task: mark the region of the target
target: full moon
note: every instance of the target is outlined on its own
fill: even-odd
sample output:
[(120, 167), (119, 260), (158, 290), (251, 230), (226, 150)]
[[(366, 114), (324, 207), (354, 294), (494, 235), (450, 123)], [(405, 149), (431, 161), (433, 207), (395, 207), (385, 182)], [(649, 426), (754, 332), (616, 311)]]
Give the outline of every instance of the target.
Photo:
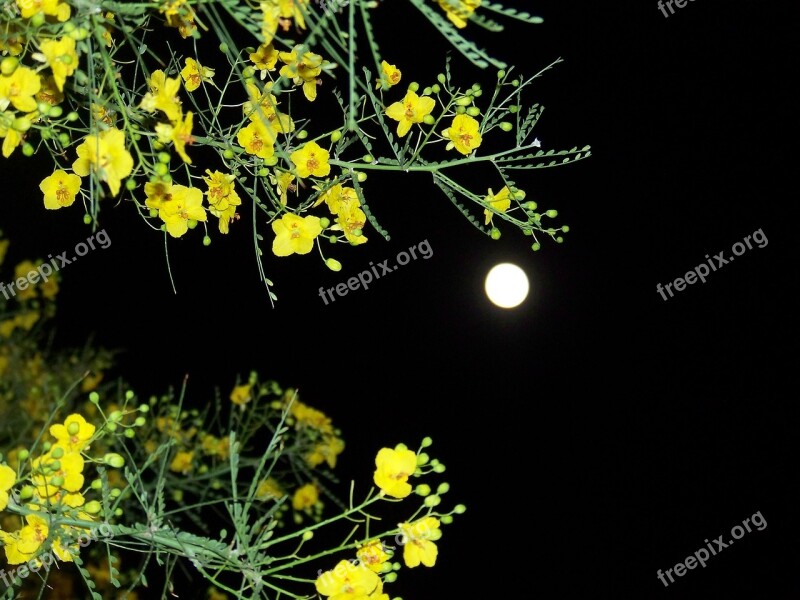
[(529, 283), (528, 278), (524, 271), (516, 265), (511, 263), (502, 263), (493, 267), (489, 272), (485, 281), (485, 290), (490, 301), (501, 308), (513, 308), (521, 304), (527, 296), (529, 291)]

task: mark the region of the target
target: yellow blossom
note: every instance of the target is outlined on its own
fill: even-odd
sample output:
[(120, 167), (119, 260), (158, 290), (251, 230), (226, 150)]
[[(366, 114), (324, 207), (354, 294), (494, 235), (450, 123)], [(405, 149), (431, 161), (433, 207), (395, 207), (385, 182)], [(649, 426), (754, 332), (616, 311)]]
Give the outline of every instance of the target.
[(375, 462), (377, 467), (373, 477), (374, 483), (386, 494), (395, 498), (405, 498), (411, 493), (412, 488), (407, 479), (417, 470), (417, 456), (413, 451), (404, 448), (398, 449), (382, 448), (377, 454)]
[(291, 172), (276, 170), (276, 174), (270, 174), (270, 181), (276, 186), (276, 190), (282, 205), (286, 206), (288, 199), (288, 191), (296, 191), (297, 186), (293, 184), (295, 177)]
[(299, 177), (303, 178), (311, 176), (320, 177), (326, 177), (330, 172), (331, 168), (328, 162), (330, 152), (320, 147), (314, 140), (306, 143), (303, 147), (293, 152), (290, 156), (291, 161), (295, 164), (297, 173)]
[(0, 465), (0, 511), (5, 510), (8, 504), (9, 496), (8, 492), (13, 486), (16, 481), (16, 473), (13, 469), (6, 465)]
[(195, 139), (191, 134), (193, 123), (193, 114), (190, 110), (183, 118), (179, 113), (173, 124), (160, 123), (156, 125), (155, 130), (161, 143), (165, 143), (172, 142), (176, 151), (186, 164), (191, 164), (192, 162), (190, 158), (186, 153), (185, 147), (194, 143)]
[(192, 464), (194, 453), (186, 451), (178, 451), (171, 462), (169, 469), (173, 472), (179, 473), (184, 475), (188, 473), (192, 470)]
[(472, 14), (481, 4), (481, 0), (437, 0), (440, 7), (445, 11), (448, 18), (456, 27), (461, 28), (466, 27), (467, 21)]
[(40, 91), (34, 96), (38, 102), (44, 102), (53, 106), (57, 105), (63, 101), (64, 97), (63, 91), (59, 89), (53, 76), (40, 74)]
[(230, 395), (230, 401), (234, 404), (244, 408), (244, 405), (252, 400), (252, 386), (248, 384), (236, 385)]
[(158, 210), (167, 202), (171, 200), (172, 186), (171, 182), (164, 182), (158, 181), (145, 183), (144, 190), (146, 198), (145, 204), (148, 208)]
[(81, 181), (80, 177), (74, 174), (68, 174), (62, 170), (57, 170), (41, 182), (39, 187), (44, 195), (44, 208), (53, 210), (70, 206), (74, 203), (76, 196), (80, 189)]
[(311, 482), (298, 488), (295, 492), (292, 499), (292, 505), (294, 510), (298, 511), (310, 509), (312, 507), (319, 501), (319, 492), (317, 486)]
[(117, 128), (112, 128), (95, 135), (88, 135), (83, 143), (77, 147), (76, 151), (78, 158), (73, 164), (73, 171), (81, 177), (87, 176), (93, 168), (100, 179), (106, 181), (113, 196), (118, 194), (122, 179), (126, 177), (131, 173), (134, 163), (132, 156), (125, 147), (125, 133)]
[(18, 66), (11, 75), (0, 75), (0, 110), (5, 110), (10, 104), (19, 111), (26, 112), (34, 112), (37, 108), (37, 103), (34, 97), (40, 90), (41, 84), (39, 75), (31, 69), (23, 66)]
[(181, 71), (181, 75), (185, 82), (185, 87), (188, 92), (192, 92), (198, 89), (203, 82), (210, 83), (215, 73), (213, 69), (203, 66), (190, 56), (185, 59), (185, 66)]
[(322, 231), (319, 217), (312, 216), (301, 217), (292, 213), (285, 213), (280, 220), (272, 221), (272, 228), (276, 236), (272, 245), (272, 250), (275, 255), (281, 257), (293, 254), (307, 254), (312, 250), (314, 240)]
[[(31, 480), (41, 498), (52, 498), (62, 492), (74, 493), (80, 491), (84, 482), (84, 460), (79, 452), (69, 452), (63, 447), (55, 444), (48, 453), (32, 461), (32, 475)], [(61, 448), (63, 453), (58, 459), (54, 458), (53, 451), (57, 448)]]
[(317, 78), (321, 73), (323, 65), (328, 63), (320, 55), (306, 50), (303, 44), (295, 46), (291, 52), (279, 52), (278, 58), (286, 65), (278, 72), (281, 76), (291, 79), (296, 86), (302, 86), (305, 97), (310, 101), (315, 100), (317, 93), (316, 87), (318, 83)]
[(79, 414), (75, 413), (68, 416), (65, 420), (63, 424), (55, 424), (51, 426), (49, 430), (51, 435), (56, 438), (59, 445), (69, 452), (76, 452), (84, 449), (94, 434), (96, 429), (93, 424), (89, 423)]
[(48, 537), (49, 529), (47, 521), (43, 517), (33, 514), (27, 514), (25, 518), (26, 524), (19, 531), (12, 533), (0, 531), (0, 540), (3, 544), (7, 561), (10, 565), (21, 564), (34, 559), (39, 550)]
[(66, 78), (72, 75), (78, 67), (79, 63), (79, 59), (76, 51), (76, 43), (74, 39), (68, 36), (57, 39), (43, 40), (40, 44), (40, 49), (46, 60), (46, 64), (50, 67), (57, 87), (59, 91), (63, 91)]
[[(15, 271), (14, 278), (15, 280), (28, 277), (28, 274), (34, 272), (37, 267), (31, 260), (24, 260), (15, 266)], [(32, 286), (28, 286), (24, 289), (18, 290), (16, 296), (18, 300), (23, 301), (34, 298), (36, 295), (36, 289)]]
[(429, 567), (434, 566), (438, 553), (438, 548), (434, 542), (441, 537), (440, 523), (438, 519), (429, 516), (412, 523), (404, 523), (400, 524), (401, 531), (405, 538), (403, 557), (407, 567), (412, 568), (422, 564)]
[(443, 132), (444, 137), (450, 140), (447, 145), (448, 150), (454, 148), (462, 154), (468, 155), (482, 143), (482, 137), (479, 131), (479, 125), (478, 121), (466, 114), (456, 114), (450, 127)]
[(338, 456), (344, 450), (345, 446), (344, 441), (337, 437), (333, 436), (324, 436), (324, 442), (316, 444), (310, 453), (307, 454), (305, 458), (307, 464), (312, 468), (326, 462), (331, 469), (335, 468)]
[(401, 79), (401, 71), (394, 65), (388, 63), (384, 59), (381, 63), (382, 75), (383, 76), (376, 81), (376, 89), (380, 87), (385, 82), (388, 87), (391, 87), (398, 84)]
[(272, 94), (268, 92), (272, 85), (268, 85), (263, 94), (256, 84), (248, 83), (246, 87), (249, 99), (243, 105), (243, 111), (249, 120), (258, 122), (265, 127), (270, 134), (273, 141), (279, 135), (295, 131), (295, 125), (290, 116), (277, 110), (277, 98)]
[(39, 13), (49, 16), (54, 16), (60, 22), (64, 22), (68, 20), (71, 14), (71, 10), (69, 5), (58, 0), (16, 0), (16, 3), (19, 8), (23, 18), (30, 18)]
[(249, 54), (249, 57), (257, 69), (264, 71), (266, 70), (270, 71), (274, 70), (278, 59), (278, 50), (274, 48), (273, 43), (261, 44), (255, 52)]
[(226, 234), (229, 232), (229, 223), (236, 218), (236, 207), (241, 205), (241, 200), (234, 188), (235, 182), (235, 176), (217, 171), (206, 170), (208, 177), (203, 178), (208, 187), (208, 191), (206, 193), (211, 214), (219, 218), (219, 229), (221, 233)]
[(348, 242), (353, 245), (359, 245), (367, 242), (367, 238), (362, 233), (363, 228), (366, 224), (366, 215), (360, 207), (360, 203), (357, 198), (346, 198), (339, 201), (338, 211), (335, 225), (330, 228), (333, 230), (342, 230)]
[(426, 96), (420, 97), (414, 92), (409, 90), (403, 100), (399, 102), (395, 102), (386, 109), (385, 114), (392, 119), (398, 121), (397, 131), (397, 135), (402, 138), (407, 134), (413, 124), (423, 122), (425, 116), (431, 113), (435, 107), (436, 103), (434, 99)]
[(173, 237), (181, 237), (189, 230), (189, 220), (206, 221), (207, 217), (205, 210), (202, 205), (203, 194), (198, 188), (175, 185), (171, 189), (171, 197), (169, 201), (163, 203), (159, 211), (159, 216), (165, 224), (167, 232)]
[(360, 563), (364, 565), (369, 569), (376, 573), (381, 573), (384, 564), (392, 556), (384, 550), (382, 540), (374, 539), (359, 547), (357, 551), (357, 557)]
[(166, 77), (165, 73), (161, 70), (155, 70), (148, 80), (149, 91), (143, 98), (140, 105), (142, 109), (151, 112), (156, 110), (160, 110), (164, 112), (170, 121), (175, 121), (181, 118), (181, 102), (178, 97), (178, 93), (180, 88), (180, 79)]
[(261, 121), (252, 121), (249, 125), (239, 130), (237, 137), (237, 141), (240, 146), (244, 148), (246, 152), (264, 159), (270, 159), (274, 154), (274, 137)]
[(492, 220), (494, 213), (494, 211), (503, 213), (507, 211), (511, 205), (510, 192), (509, 187), (505, 186), (495, 195), (490, 188), (488, 194), (484, 199), (485, 202), (495, 210), (493, 211), (488, 208), (484, 209), (485, 221), (485, 225), (488, 225)]
[(365, 600), (378, 589), (381, 583), (380, 577), (374, 572), (361, 564), (356, 565), (349, 561), (341, 560), (334, 569), (323, 573), (316, 579), (315, 588), (319, 594), (330, 597), (330, 600)]
[(274, 478), (270, 477), (261, 481), (256, 489), (255, 496), (257, 500), (279, 499), (284, 496), (284, 492), (278, 482)]

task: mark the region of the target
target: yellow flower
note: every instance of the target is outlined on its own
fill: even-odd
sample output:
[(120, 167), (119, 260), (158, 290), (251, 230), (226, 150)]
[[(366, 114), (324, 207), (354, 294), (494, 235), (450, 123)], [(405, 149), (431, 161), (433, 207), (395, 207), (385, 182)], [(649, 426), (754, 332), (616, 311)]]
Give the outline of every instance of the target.
[(454, 119), (450, 127), (443, 132), (443, 136), (451, 141), (447, 145), (446, 149), (450, 150), (454, 147), (459, 152), (465, 155), (469, 155), (473, 150), (480, 146), (483, 138), (479, 132), (479, 125), (478, 121), (466, 114), (457, 114)]
[(319, 218), (315, 216), (301, 217), (292, 213), (285, 213), (280, 220), (273, 221), (272, 226), (273, 231), (276, 235), (272, 245), (272, 250), (275, 255), (281, 257), (293, 254), (307, 254), (312, 250), (314, 240), (322, 231)]
[(329, 156), (329, 152), (321, 147), (314, 141), (310, 141), (301, 148), (293, 152), (290, 156), (291, 161), (295, 164), (297, 173), (299, 177), (304, 178), (311, 176), (324, 177), (328, 175), (331, 169), (328, 162)]
[(252, 386), (248, 384), (235, 386), (230, 396), (230, 400), (232, 403), (244, 408), (243, 406), (252, 400), (252, 394), (251, 390)]
[(66, 36), (56, 40), (45, 40), (41, 41), (40, 46), (41, 52), (46, 59), (46, 63), (51, 69), (58, 90), (62, 91), (67, 77), (71, 76), (79, 66), (79, 60), (76, 50), (76, 43), (73, 38)]
[(73, 171), (81, 177), (88, 175), (93, 167), (99, 178), (106, 181), (113, 196), (118, 194), (122, 179), (128, 176), (133, 168), (134, 162), (132, 157), (125, 147), (125, 132), (115, 128), (100, 132), (99, 134), (86, 136), (85, 140), (76, 150), (78, 158), (73, 164)]
[(16, 472), (7, 465), (0, 465), (0, 511), (5, 510), (8, 504), (9, 496), (8, 492), (13, 486), (16, 481)]
[(270, 132), (272, 141), (280, 134), (290, 133), (295, 130), (295, 125), (290, 116), (277, 110), (277, 98), (269, 92), (271, 84), (266, 88), (264, 94), (255, 84), (247, 83), (246, 87), (249, 99), (243, 105), (243, 111), (249, 120), (259, 122)]
[(31, 69), (23, 66), (18, 66), (11, 75), (4, 75), (0, 76), (0, 110), (4, 110), (8, 107), (9, 103), (18, 110), (24, 112), (34, 112), (37, 108), (37, 102), (34, 96), (40, 91), (41, 85), (41, 81), (39, 75)]
[(68, 174), (62, 170), (57, 170), (41, 182), (39, 187), (44, 195), (44, 208), (53, 210), (69, 206), (73, 204), (76, 196), (80, 189), (81, 181), (80, 177), (74, 174)]
[(388, 87), (391, 87), (398, 84), (401, 79), (401, 71), (394, 65), (388, 63), (384, 59), (381, 63), (382, 73), (382, 77), (377, 80), (376, 85), (376, 89), (380, 87), (385, 82)]
[(278, 59), (278, 50), (274, 48), (273, 43), (261, 44), (255, 52), (248, 55), (250, 59), (259, 70), (267, 70), (271, 71), (274, 70)]
[[(41, 498), (52, 498), (63, 491), (71, 493), (79, 492), (84, 482), (84, 460), (79, 452), (69, 452), (63, 447), (55, 444), (48, 453), (32, 461), (32, 475), (31, 480)], [(54, 458), (53, 453), (56, 448), (60, 448), (62, 453), (58, 459)]]
[(323, 433), (332, 434), (333, 430), (331, 419), (323, 412), (307, 405), (296, 399), (292, 404), (290, 411), (291, 416), (296, 420), (298, 427), (303, 426), (310, 427)]
[(291, 79), (296, 86), (302, 85), (305, 97), (310, 101), (315, 100), (317, 93), (316, 87), (318, 83), (317, 78), (321, 73), (323, 64), (328, 64), (323, 60), (322, 56), (306, 50), (304, 45), (296, 45), (291, 52), (279, 52), (278, 59), (287, 64), (278, 72), (281, 76)]
[(467, 20), (481, 3), (481, 0), (437, 0), (440, 7), (445, 11), (448, 18), (457, 28), (466, 28)]
[(256, 489), (255, 496), (257, 500), (279, 499), (284, 496), (284, 492), (278, 482), (274, 478), (270, 477), (261, 481)]
[(236, 218), (236, 207), (241, 205), (241, 200), (234, 188), (235, 176), (215, 171), (206, 170), (208, 177), (204, 177), (204, 180), (208, 186), (207, 197), (211, 214), (219, 218), (219, 229), (221, 233), (226, 234), (229, 232), (229, 225), (230, 221)]
[(12, 533), (0, 531), (0, 539), (3, 543), (8, 564), (12, 565), (25, 563), (33, 559), (43, 543), (47, 540), (49, 529), (47, 521), (43, 518), (34, 514), (25, 515), (26, 524), (19, 531)]
[(30, 18), (40, 12), (48, 16), (55, 16), (59, 22), (64, 22), (68, 20), (70, 16), (71, 10), (69, 5), (58, 0), (16, 0), (16, 3), (19, 8), (23, 18)]
[(202, 205), (203, 193), (197, 188), (191, 188), (181, 185), (173, 185), (171, 191), (171, 197), (169, 201), (163, 203), (159, 211), (159, 216), (165, 224), (167, 232), (173, 237), (181, 237), (189, 230), (189, 220), (206, 221), (207, 217), (205, 210)]
[(322, 573), (315, 582), (316, 589), (319, 594), (330, 597), (330, 600), (364, 600), (380, 587), (381, 581), (378, 575), (363, 565), (356, 565), (349, 561), (341, 560), (334, 569)]
[(306, 29), (304, 17), (304, 11), (309, 10), (304, 6), (308, 4), (308, 0), (278, 0), (280, 8), (280, 16), (284, 19), (289, 19), (293, 18), (300, 29)]
[(282, 171), (276, 170), (277, 175), (275, 174), (270, 174), (270, 181), (276, 186), (276, 190), (279, 196), (281, 204), (285, 206), (288, 200), (288, 191), (296, 191), (297, 186), (293, 184), (295, 177), (290, 171)]
[[(496, 195), (492, 192), (491, 187), (488, 191), (488, 195), (483, 200), (492, 207), (495, 211), (503, 213), (507, 211), (511, 206), (510, 191), (508, 187), (504, 186)], [(487, 226), (492, 220), (494, 212), (488, 208), (484, 209), (485, 223)]]
[(147, 182), (144, 187), (145, 197), (146, 195), (145, 204), (149, 209), (161, 209), (165, 202), (171, 201), (172, 186), (171, 182)]
[[(15, 274), (14, 279), (26, 278), (28, 274), (34, 272), (37, 267), (32, 261), (24, 260), (15, 266)], [(27, 300), (36, 297), (36, 289), (32, 286), (28, 286), (26, 289), (17, 291), (17, 299), (21, 301)]]
[(407, 523), (400, 524), (400, 528), (405, 538), (403, 557), (407, 567), (412, 568), (422, 564), (429, 567), (434, 566), (438, 553), (438, 548), (434, 542), (441, 537), (440, 523), (438, 519), (429, 516), (421, 519), (411, 524)]
[(186, 451), (177, 452), (170, 465), (170, 470), (177, 473), (184, 474), (184, 475), (188, 473), (192, 470), (192, 462), (194, 453)]
[(191, 134), (193, 123), (193, 114), (190, 110), (183, 118), (180, 113), (173, 124), (158, 123), (155, 128), (159, 141), (163, 143), (173, 142), (175, 149), (184, 162), (187, 164), (192, 164), (190, 157), (186, 154), (185, 147), (194, 143), (195, 139)]
[(409, 476), (417, 470), (417, 457), (414, 452), (405, 448), (398, 449), (382, 448), (377, 454), (375, 463), (377, 468), (373, 477), (374, 483), (387, 495), (397, 498), (405, 498), (411, 493), (412, 488), (408, 481)]
[(357, 557), (360, 563), (364, 565), (369, 569), (376, 573), (381, 573), (384, 564), (391, 556), (384, 549), (381, 540), (377, 539), (368, 542), (357, 549)]
[(40, 74), (40, 91), (34, 96), (38, 102), (44, 102), (53, 106), (54, 106), (62, 102), (64, 98), (63, 92), (59, 89), (53, 76)]
[(425, 116), (432, 112), (436, 104), (434, 99), (426, 96), (420, 97), (414, 92), (409, 90), (404, 98), (401, 102), (395, 102), (386, 109), (385, 114), (392, 119), (398, 121), (397, 135), (402, 138), (408, 133), (413, 124), (423, 122)]
[(298, 511), (310, 509), (312, 507), (319, 501), (319, 494), (318, 489), (314, 483), (308, 483), (297, 489), (294, 494), (292, 500), (292, 505), (294, 510)]
[(333, 436), (325, 436), (325, 441), (321, 443), (317, 443), (311, 452), (306, 455), (305, 459), (308, 465), (312, 468), (326, 462), (331, 469), (335, 468), (338, 456), (344, 450), (345, 446), (344, 441), (337, 437)]
[(187, 57), (185, 60), (185, 66), (181, 71), (181, 75), (185, 82), (185, 88), (188, 92), (192, 92), (198, 89), (203, 82), (211, 82), (215, 73), (214, 69), (202, 66), (193, 58)]
[(274, 153), (274, 137), (261, 121), (252, 121), (249, 125), (239, 130), (237, 137), (237, 141), (240, 146), (244, 148), (246, 152), (264, 159), (268, 159), (272, 157)]
[(49, 430), (51, 435), (56, 438), (59, 445), (69, 452), (77, 452), (84, 449), (94, 434), (96, 429), (94, 425), (88, 422), (79, 414), (71, 414), (65, 420), (63, 424), (56, 424), (51, 426)]
[(156, 110), (160, 110), (164, 112), (170, 121), (175, 121), (181, 118), (181, 102), (178, 97), (178, 93), (180, 88), (180, 78), (168, 78), (162, 70), (155, 70), (148, 81), (150, 91), (143, 97), (140, 105), (142, 109), (151, 112)]
[(357, 198), (344, 198), (340, 197), (339, 208), (335, 225), (330, 228), (333, 230), (342, 230), (349, 243), (353, 245), (359, 245), (367, 242), (367, 238), (361, 233), (366, 223), (366, 215), (360, 207), (360, 204)]

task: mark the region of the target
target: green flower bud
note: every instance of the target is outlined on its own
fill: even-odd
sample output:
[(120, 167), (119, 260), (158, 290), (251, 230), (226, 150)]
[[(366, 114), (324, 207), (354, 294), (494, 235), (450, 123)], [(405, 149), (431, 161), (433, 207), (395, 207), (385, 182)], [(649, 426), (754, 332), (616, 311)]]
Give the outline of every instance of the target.
[(497, 77), (498, 79), (502, 79), (504, 76), (505, 78), (506, 72), (503, 70), (499, 70), (497, 73)]
[(84, 505), (83, 508), (86, 512), (93, 515), (99, 513), (102, 509), (101, 503), (96, 500), (92, 500)]
[(114, 488), (110, 490), (110, 495), (112, 498), (116, 498), (120, 496), (122, 491), (118, 488)]
[(459, 106), (464, 106), (464, 107), (468, 106), (472, 104), (472, 99), (466, 96), (463, 96), (457, 99), (456, 98), (455, 104)]
[(165, 152), (161, 151), (163, 152), (159, 152), (157, 157), (159, 162), (167, 164), (171, 161), (171, 156), (169, 153)]
[(44, 452), (48, 452), (51, 450), (52, 444), (52, 443), (48, 441), (43, 443), (42, 448)]
[(205, 237), (204, 235), (202, 242), (204, 246), (210, 246), (211, 242), (211, 238), (207, 235)]
[(232, 149), (228, 148), (223, 151), (222, 155), (224, 159), (229, 160), (233, 159), (235, 157), (235, 153)]
[(85, 214), (83, 218), (83, 220), (84, 224), (89, 225), (92, 223), (92, 218), (89, 214)]
[(363, 172), (358, 172), (357, 176), (357, 180), (358, 182), (362, 182), (366, 180), (367, 178), (367, 174)]
[(385, 574), (383, 580), (387, 583), (392, 583), (396, 581), (397, 577), (397, 573), (395, 572), (390, 572), (386, 574)]
[(478, 98), (482, 96), (483, 91), (479, 89), (479, 90), (473, 92), (473, 96), (476, 98)]
[(28, 485), (22, 487), (20, 491), (20, 498), (22, 501), (26, 501), (33, 497), (35, 491), (33, 487)]
[(366, 163), (371, 163), (375, 160), (374, 159), (373, 157), (369, 155), (366, 155), (362, 157), (362, 161)]
[(525, 203), (524, 202), (523, 207), (527, 210), (533, 211), (538, 208), (538, 204), (534, 201), (529, 201)]
[(223, 53), (227, 53), (229, 48), (227, 44), (223, 42), (219, 46), (219, 51)]
[(321, 219), (320, 217), (320, 225), (323, 229), (327, 228), (330, 224), (330, 220), (326, 217), (322, 217)]
[(438, 486), (437, 490), (437, 494), (441, 495), (448, 492), (450, 488), (449, 483), (443, 482)]
[(54, 487), (58, 488), (64, 485), (64, 477), (60, 476), (55, 476), (51, 478), (49, 483)]
[(18, 452), (17, 457), (20, 462), (27, 460), (27, 459), (30, 455), (29, 451), (27, 449), (23, 449)]
[(342, 267), (341, 263), (337, 260), (332, 258), (328, 258), (326, 261), (326, 266), (333, 271), (336, 272), (340, 271)]
[(45, 467), (51, 472), (54, 472), (59, 470), (61, 468), (61, 464), (59, 460), (55, 460), (51, 462)]
[(434, 468), (434, 472), (438, 473), (442, 473), (445, 472), (446, 468), (444, 464), (438, 463)]
[(512, 80), (511, 84), (513, 87), (517, 87), (520, 85), (520, 81), (517, 79), (513, 79), (515, 80)]
[(437, 75), (437, 80), (440, 84), (444, 84), (446, 81), (446, 77), (444, 73), (441, 73)]
[(520, 107), (517, 105), (513, 105), (509, 107), (509, 113), (513, 114), (517, 113)]
[(34, 14), (30, 19), (30, 24), (34, 27), (40, 27), (44, 24), (46, 20), (45, 15), (41, 12)]
[(423, 503), (427, 507), (431, 508), (436, 506), (441, 503), (441, 496), (435, 495), (430, 495), (425, 498)]
[(116, 453), (108, 453), (104, 455), (103, 460), (104, 463), (114, 468), (120, 468), (124, 466), (125, 462), (124, 458), (120, 455)]
[(421, 447), (425, 448), (431, 446), (433, 442), (431, 437), (427, 436), (426, 435), (421, 442)]
[(302, 130), (297, 134), (297, 138), (301, 140), (305, 139), (308, 137), (308, 133), (307, 130)]
[(13, 120), (11, 126), (15, 130), (21, 132), (25, 132), (30, 128), (31, 124), (30, 120), (25, 118), (19, 117)]
[(126, 438), (131, 439), (136, 436), (135, 435), (135, 431), (133, 429), (127, 428), (129, 429), (125, 429), (124, 434)]
[(422, 484), (416, 485), (415, 493), (419, 495), (424, 497), (430, 495), (431, 491), (431, 487), (427, 484)]
[(339, 141), (342, 137), (342, 133), (340, 130), (336, 130), (331, 133), (330, 138), (332, 143), (335, 143)]
[(456, 106), (455, 112), (457, 113), (455, 114), (465, 114), (466, 110), (466, 108), (462, 106)]
[(66, 115), (68, 116), (66, 117), (67, 121), (72, 122), (76, 121), (79, 119), (79, 115), (76, 111), (72, 111)]
[(100, 478), (93, 480), (90, 485), (90, 486), (93, 490), (98, 491), (102, 488), (102, 482)]
[(546, 216), (550, 218), (555, 218), (558, 214), (557, 210), (553, 209), (551, 209), (546, 211)]
[(75, 24), (70, 21), (66, 21), (62, 26), (62, 30), (66, 33), (69, 33), (75, 29)]
[(362, 236), (363, 232), (360, 228), (356, 228), (352, 230), (352, 235), (356, 237)]
[(500, 230), (495, 227), (493, 227), (490, 232), (490, 235), (493, 240), (499, 240), (501, 236), (501, 234)]
[(567, 225), (565, 225), (561, 227), (563, 233), (567, 233), (570, 231), (570, 227)]
[(253, 66), (248, 66), (243, 69), (242, 74), (243, 78), (251, 78), (255, 75), (255, 70)]
[(134, 424), (135, 427), (141, 427), (145, 425), (146, 423), (146, 418), (142, 416), (140, 416), (135, 419)]
[(456, 514), (462, 514), (467, 511), (466, 510), (466, 506), (462, 504), (459, 504), (454, 507), (453, 512)]
[(429, 455), (426, 453), (422, 452), (417, 455), (417, 465), (420, 466), (425, 465), (430, 459)]
[(33, 156), (34, 152), (34, 147), (29, 143), (27, 142), (23, 144), (22, 148), (22, 152), (24, 156), (28, 157)]
[(500, 125), (499, 126), (502, 131), (509, 132), (513, 129), (513, 127), (512, 123), (508, 122), (502, 122), (498, 124)]
[(305, 531), (302, 535), (302, 540), (304, 541), (308, 541), (312, 539), (314, 535), (313, 531)]
[(436, 121), (435, 117), (429, 114), (428, 114), (423, 117), (423, 122), (427, 125), (433, 125)]
[(117, 428), (118, 428), (116, 423), (110, 422), (105, 425), (105, 429), (110, 432), (116, 432)]
[(417, 82), (410, 82), (407, 89), (412, 92), (416, 93), (419, 89), (419, 83)]
[(154, 218), (158, 216), (159, 212), (159, 210), (154, 208), (151, 208), (149, 212), (149, 216), (152, 218)]
[(535, 251), (539, 251), (541, 247), (539, 243), (537, 242), (536, 242), (532, 244), (532, 250)]
[(431, 86), (431, 90), (433, 93), (437, 94), (439, 93), (441, 89), (439, 85), (437, 84), (435, 84)]
[(432, 88), (430, 87), (425, 87), (423, 90), (422, 95), (425, 96), (430, 95), (432, 91)]
[(0, 73), (7, 76), (13, 74), (17, 67), (19, 63), (18, 58), (10, 56), (3, 58), (0, 62)]
[(148, 413), (150, 409), (149, 405), (145, 404), (141, 404), (143, 405), (139, 405), (137, 408), (138, 411), (144, 413)]
[(163, 176), (168, 174), (169, 172), (169, 167), (165, 164), (163, 162), (159, 162), (154, 166), (154, 170), (157, 175), (159, 176)]
[(114, 512), (114, 516), (119, 517), (123, 516), (123, 512), (122, 508), (116, 508)]
[(471, 106), (466, 109), (466, 113), (471, 116), (474, 117), (480, 115), (480, 111), (479, 107)]
[(440, 518), (440, 522), (443, 524), (447, 525), (452, 524), (454, 518), (450, 515), (442, 515)]
[(395, 451), (400, 452), (408, 449), (407, 445), (403, 443), (399, 443), (394, 447)]
[(557, 236), (555, 239), (556, 242), (560, 244), (561, 242), (562, 244), (564, 240), (562, 236)]
[(59, 459), (63, 457), (64, 455), (64, 451), (62, 447), (58, 446), (56, 446), (51, 452), (51, 456), (55, 459)]
[(127, 190), (131, 191), (135, 190), (137, 186), (137, 181), (136, 183), (135, 179), (130, 179), (130, 178), (126, 180), (125, 186)]

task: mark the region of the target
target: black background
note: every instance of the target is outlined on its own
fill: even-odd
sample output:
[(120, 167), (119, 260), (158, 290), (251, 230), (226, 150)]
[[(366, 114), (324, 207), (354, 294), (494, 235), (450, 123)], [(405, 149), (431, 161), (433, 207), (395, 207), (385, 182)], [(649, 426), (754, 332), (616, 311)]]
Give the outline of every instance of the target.
[[(142, 395), (160, 392), (189, 374), (189, 395), (199, 404), (252, 370), (299, 388), (301, 399), (330, 413), (349, 443), (340, 467), (366, 490), (378, 447), (433, 436), (431, 453), (447, 464), (448, 501), (466, 503), (469, 511), (444, 531), (437, 567), (406, 572), (389, 593), (412, 597), (516, 596), (689, 598), (798, 597), (797, 429), (796, 388), (792, 386), (795, 273), (794, 237), (786, 230), (797, 194), (792, 178), (796, 127), (796, 14), (787, 3), (692, 1), (668, 18), (649, 0), (640, 2), (535, 3), (528, 8), (545, 19), (540, 26), (508, 24), (504, 34), (474, 32), (479, 43), (529, 76), (559, 57), (565, 60), (537, 81), (527, 99), (547, 107), (536, 129), (545, 149), (592, 145), (593, 157), (573, 165), (519, 174), (516, 183), (544, 208), (555, 208), (571, 230), (562, 246), (548, 241), (534, 254), (528, 238), (507, 229), (499, 242), (488, 239), (472, 227), (423, 174), (370, 175), (364, 187), (373, 212), (393, 236), (389, 243), (372, 231), (369, 244), (339, 255), (344, 270), (333, 274), (311, 256), (276, 259), (264, 251), (279, 300), (274, 310), (257, 278), (247, 214), (228, 237), (203, 248), (198, 231), (168, 245), (177, 294), (173, 294), (166, 269), (163, 238), (139, 222), (131, 206), (105, 204), (100, 216), (113, 244), (65, 268), (58, 334), (63, 344), (80, 344), (89, 333), (106, 346), (123, 349), (118, 369)], [(3, 165), (2, 226), (15, 237), (14, 256), (57, 253), (89, 235), (79, 207), (53, 214), (43, 210), (32, 160), (15, 155)], [(445, 45), (425, 21), (399, 3), (382, 3), (376, 28), (387, 58), (424, 86), (443, 68)], [(316, 293), (427, 238), (434, 253), (326, 307)], [(493, 263), (515, 261), (531, 276), (531, 296), (518, 310), (497, 310), (484, 298), (483, 279)], [(768, 524), (665, 588), (655, 576), (687, 557), (759, 510)], [(665, 302), (655, 286), (666, 284), (760, 228), (768, 241)], [(494, 70), (478, 71), (454, 57), (454, 71), (465, 83), (494, 84)]]

